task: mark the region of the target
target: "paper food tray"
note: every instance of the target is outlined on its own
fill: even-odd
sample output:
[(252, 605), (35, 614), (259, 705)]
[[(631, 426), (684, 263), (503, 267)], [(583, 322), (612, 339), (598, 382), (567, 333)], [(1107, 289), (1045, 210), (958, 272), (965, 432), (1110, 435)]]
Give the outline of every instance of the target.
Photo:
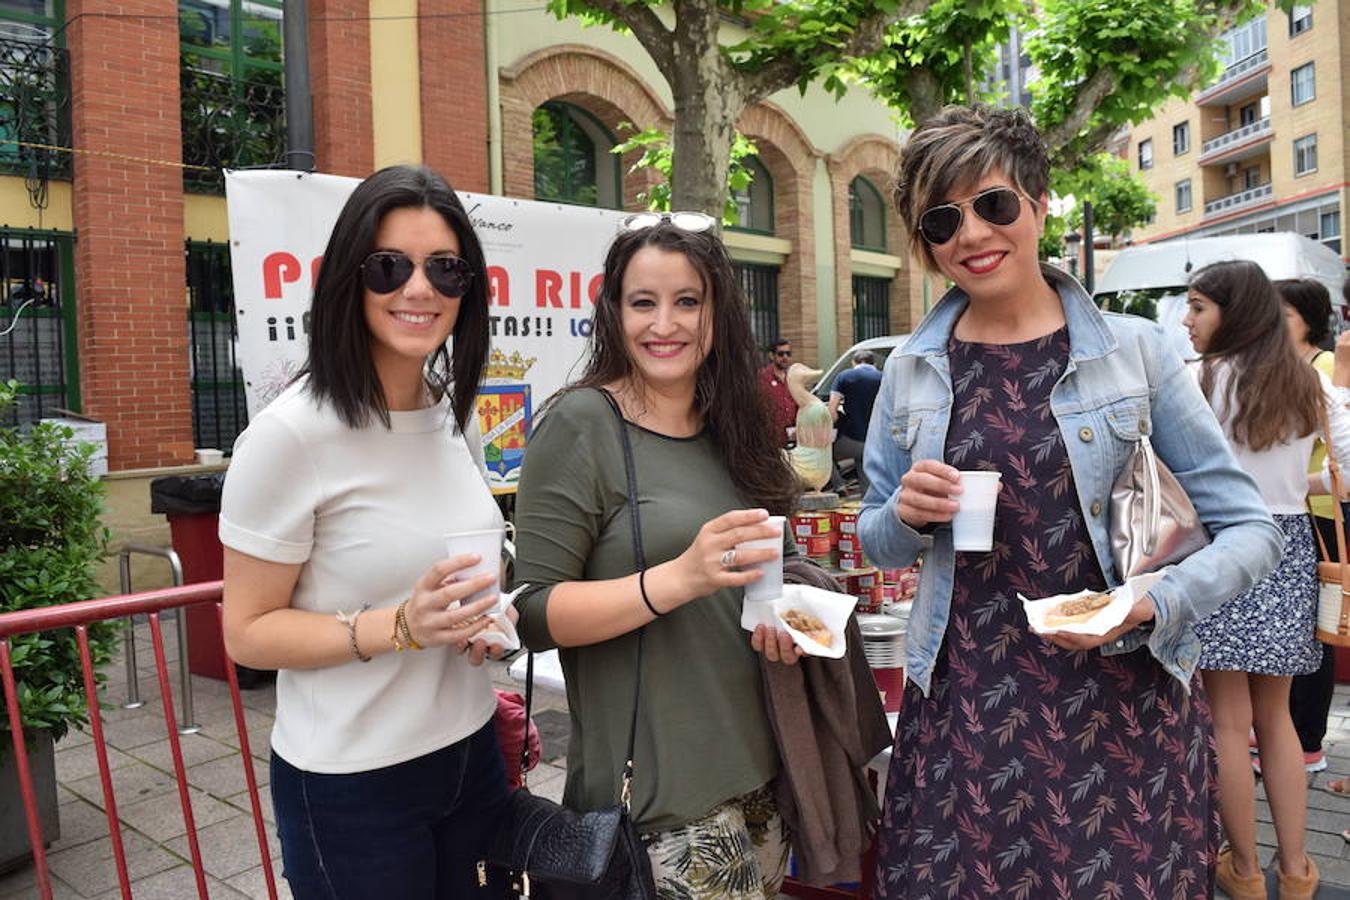
[[(1141, 597), (1163, 576), (1164, 572), (1142, 574), (1128, 579), (1124, 584), (1109, 592), (1083, 591), (1032, 600), (1019, 593), (1017, 597), (1021, 600), (1031, 630), (1037, 634), (1058, 633), (1072, 633), (1101, 636), (1123, 623), (1137, 599)], [(1087, 621), (1053, 627), (1046, 627), (1045, 617), (1063, 601), (1083, 596), (1091, 593), (1108, 593), (1112, 598), (1110, 603)]]
[[(798, 647), (806, 654), (836, 659), (842, 658), (846, 648), (845, 628), (857, 602), (856, 598), (850, 595), (832, 592), (806, 585), (790, 584), (784, 586), (783, 596), (772, 601), (776, 625), (789, 633)], [(784, 614), (793, 610), (808, 612), (820, 619), (833, 636), (832, 644), (827, 647), (787, 625), (783, 618)]]

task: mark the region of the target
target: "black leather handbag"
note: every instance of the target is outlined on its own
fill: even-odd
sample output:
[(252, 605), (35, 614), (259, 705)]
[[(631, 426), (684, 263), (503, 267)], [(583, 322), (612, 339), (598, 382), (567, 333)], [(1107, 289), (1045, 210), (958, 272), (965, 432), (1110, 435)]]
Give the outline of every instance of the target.
[[(486, 859), (480, 866), (480, 885), (486, 886), (486, 867), (503, 871), (516, 896), (554, 900), (655, 900), (656, 892), (649, 859), (630, 816), (630, 798), (640, 690), (643, 629), (639, 630), (635, 695), (619, 804), (597, 811), (580, 813), (533, 794), (524, 785), (512, 795), (507, 821)], [(602, 391), (615, 413), (621, 436), (627, 476), (635, 558), (639, 571), (645, 568), (638, 509), (635, 468), (631, 446), (621, 411), (608, 392)], [(525, 720), (527, 728), (533, 693), (533, 653), (527, 660)]]

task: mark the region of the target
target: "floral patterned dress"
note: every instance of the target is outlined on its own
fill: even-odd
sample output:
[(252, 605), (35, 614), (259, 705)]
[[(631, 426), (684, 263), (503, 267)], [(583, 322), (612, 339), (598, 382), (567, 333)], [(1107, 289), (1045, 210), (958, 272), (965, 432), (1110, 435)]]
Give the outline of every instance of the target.
[(946, 444), (947, 462), (961, 469), (995, 469), (1003, 473), (992, 553), (957, 553), (949, 624), (927, 699), (912, 683), (907, 686), (889, 773), (879, 851), (877, 898), (1074, 898), (1205, 898), (1211, 896), (1219, 832), (1210, 714), (1197, 678), (1190, 697), (1145, 649), (1117, 656), (1063, 650), (1031, 633), (1016, 593), (1032, 597), (1106, 587), (1078, 503), (1070, 462), (1050, 402), (1051, 390), (1065, 370), (1069, 350), (1067, 328), (1035, 341), (1004, 346), (950, 341), (955, 405)]

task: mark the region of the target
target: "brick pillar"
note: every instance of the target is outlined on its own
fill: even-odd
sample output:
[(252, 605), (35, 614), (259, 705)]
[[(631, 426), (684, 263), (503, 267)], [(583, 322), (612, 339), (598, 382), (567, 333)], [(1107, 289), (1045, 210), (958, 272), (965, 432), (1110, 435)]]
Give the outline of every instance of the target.
[(489, 191), (487, 86), (485, 65), (484, 0), (419, 0), (419, 37), (422, 155), (425, 163), (445, 176), (456, 189), (485, 193)]
[(309, 0), (310, 59), (315, 135), (316, 171), (362, 178), (370, 174), (374, 166), (370, 57), (369, 0)]
[[(74, 158), (74, 224), (78, 235), (75, 258), (81, 382), (85, 413), (107, 422), (110, 470), (120, 470), (187, 463), (193, 458), (181, 170), (174, 166), (83, 154)], [(73, 145), (83, 150), (174, 162), (181, 162), (178, 3), (166, 0), (69, 0), (67, 39), (71, 54)]]

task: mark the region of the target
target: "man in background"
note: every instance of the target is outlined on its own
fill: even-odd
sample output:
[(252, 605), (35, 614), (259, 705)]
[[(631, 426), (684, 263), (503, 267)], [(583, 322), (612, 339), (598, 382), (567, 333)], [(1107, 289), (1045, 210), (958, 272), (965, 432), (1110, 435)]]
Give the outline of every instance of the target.
[(790, 441), (790, 429), (795, 430), (798, 407), (789, 390), (786, 377), (793, 360), (791, 342), (779, 336), (768, 348), (769, 363), (760, 371), (760, 379), (769, 407), (780, 446), (787, 447)]
[[(874, 355), (869, 351), (859, 350), (852, 356), (852, 367), (838, 374), (831, 388), (829, 406), (832, 416), (836, 422), (837, 433), (833, 448), (833, 457), (836, 463), (849, 459), (853, 460), (862, 490), (865, 495), (870, 484), (863, 468), (863, 451), (874, 403), (882, 381), (882, 373), (875, 365)], [(839, 412), (842, 403), (843, 416)]]

